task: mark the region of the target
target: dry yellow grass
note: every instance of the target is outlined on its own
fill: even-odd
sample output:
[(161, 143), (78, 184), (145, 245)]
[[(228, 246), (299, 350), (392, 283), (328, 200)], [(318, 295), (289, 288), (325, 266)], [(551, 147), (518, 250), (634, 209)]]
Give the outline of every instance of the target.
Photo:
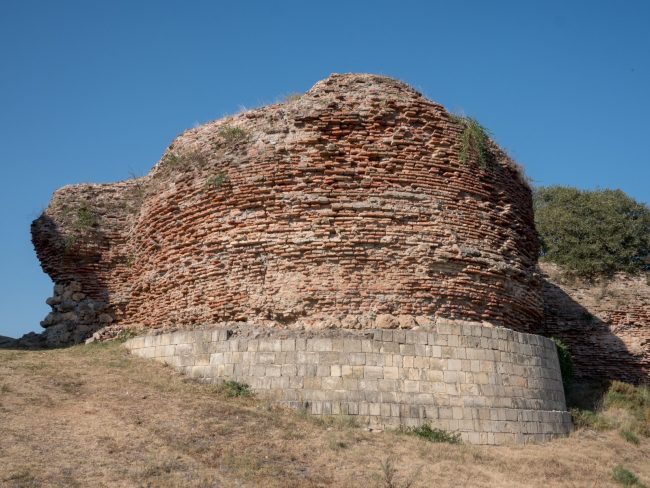
[(410, 476), (420, 470), (415, 486), (460, 487), (587, 487), (618, 486), (611, 478), (612, 469), (620, 464), (637, 474), (642, 482), (650, 485), (650, 441), (644, 437), (638, 446), (626, 441), (616, 432), (577, 431), (571, 437), (540, 445), (488, 447), (436, 444), (398, 433), (371, 433), (336, 422), (319, 422), (295, 412), (275, 409), (256, 399), (227, 398), (212, 386), (193, 383), (162, 365), (128, 356), (119, 344), (103, 344), (48, 351), (0, 350), (0, 487), (242, 487), (249, 486), (282, 487), (320, 486), (365, 487), (385, 486), (380, 462), (393, 457), (398, 487)]

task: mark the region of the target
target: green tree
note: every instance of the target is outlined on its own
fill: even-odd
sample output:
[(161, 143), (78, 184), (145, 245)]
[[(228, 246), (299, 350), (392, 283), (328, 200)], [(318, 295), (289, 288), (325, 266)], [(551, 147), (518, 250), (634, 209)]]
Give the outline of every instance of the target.
[(620, 190), (606, 190), (582, 191), (572, 187), (553, 186), (537, 188), (534, 193), (535, 223), (541, 239), (541, 258), (561, 265), (569, 272), (579, 276), (592, 277), (599, 275), (610, 275), (615, 272), (622, 271), (633, 273), (650, 271), (650, 208), (646, 205), (636, 201)]

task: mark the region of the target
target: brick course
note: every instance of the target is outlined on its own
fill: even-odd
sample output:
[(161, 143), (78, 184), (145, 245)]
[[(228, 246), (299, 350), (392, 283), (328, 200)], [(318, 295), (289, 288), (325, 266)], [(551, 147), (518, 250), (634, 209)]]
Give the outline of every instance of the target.
[[(236, 320), (278, 327), (307, 328), (408, 328), (432, 324), (437, 317), (482, 321), (526, 330), (541, 320), (542, 304), (535, 269), (538, 247), (532, 216), (531, 193), (509, 158), (493, 144), (494, 163), (486, 168), (459, 161), (461, 128), (442, 107), (394, 79), (369, 75), (334, 75), (318, 83), (298, 100), (257, 109), (188, 130), (175, 139), (151, 173), (143, 178), (109, 185), (73, 185), (57, 190), (44, 214), (32, 225), (33, 242), (44, 270), (62, 287), (77, 281), (89, 298), (109, 304), (114, 327), (185, 327)], [(42, 325), (49, 327), (76, 326), (72, 317), (60, 313)], [(89, 229), (80, 229), (77, 214), (82, 208), (95, 217)], [(240, 139), (226, 135), (240, 128)], [(219, 185), (212, 183), (217, 176), (224, 179)]]

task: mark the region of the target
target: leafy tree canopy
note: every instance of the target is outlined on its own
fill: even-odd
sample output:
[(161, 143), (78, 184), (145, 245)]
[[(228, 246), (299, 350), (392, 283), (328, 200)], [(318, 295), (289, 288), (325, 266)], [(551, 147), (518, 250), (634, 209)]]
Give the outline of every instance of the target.
[(606, 190), (582, 191), (572, 187), (552, 186), (550, 187), (538, 187), (534, 192), (535, 223), (541, 239), (541, 258), (562, 266), (569, 272), (579, 276), (592, 277), (599, 275), (609, 275), (618, 271), (634, 273), (642, 271), (650, 271), (650, 208), (646, 205), (636, 201), (620, 190)]

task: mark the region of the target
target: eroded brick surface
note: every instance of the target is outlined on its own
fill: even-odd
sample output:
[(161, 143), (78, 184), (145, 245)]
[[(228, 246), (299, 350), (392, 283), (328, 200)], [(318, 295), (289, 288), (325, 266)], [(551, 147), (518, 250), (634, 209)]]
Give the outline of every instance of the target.
[[(407, 328), (432, 325), (438, 317), (459, 318), (530, 330), (542, 320), (542, 302), (535, 268), (538, 245), (533, 223), (530, 191), (507, 156), (494, 145), (495, 162), (486, 168), (459, 161), (460, 129), (444, 109), (403, 84), (387, 78), (367, 75), (334, 75), (316, 85), (299, 99), (239, 114), (186, 131), (175, 140), (149, 175), (140, 179), (109, 185), (76, 185), (58, 189), (46, 211), (32, 226), (34, 244), (45, 271), (59, 284), (80, 282), (85, 296), (108, 303), (115, 327), (192, 327), (197, 324), (242, 320), (270, 326), (300, 328)], [(47, 327), (74, 328), (74, 323), (60, 322)]]
[(592, 283), (581, 281), (567, 283), (558, 278), (559, 270), (554, 266), (546, 263), (541, 266), (546, 276), (543, 288), (545, 307), (544, 319), (539, 332), (545, 335), (561, 338), (569, 347), (576, 363), (576, 373), (579, 379), (615, 379), (636, 383), (650, 381), (650, 286), (644, 276), (617, 275), (611, 279), (602, 279)]

